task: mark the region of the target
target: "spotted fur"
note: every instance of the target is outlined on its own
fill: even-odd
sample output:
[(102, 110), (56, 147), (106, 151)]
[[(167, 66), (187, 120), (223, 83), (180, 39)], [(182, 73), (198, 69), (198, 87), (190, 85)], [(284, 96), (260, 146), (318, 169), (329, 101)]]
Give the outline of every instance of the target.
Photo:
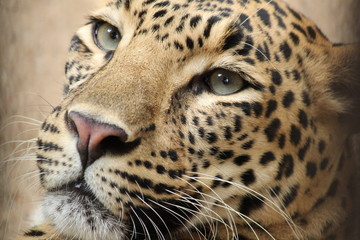
[[(65, 70), (67, 78), (63, 99), (42, 125), (37, 144), (37, 155), (42, 185), (47, 191), (42, 206), (47, 223), (25, 233), (20, 239), (252, 239), (349, 239), (346, 220), (353, 203), (348, 191), (354, 175), (353, 156), (349, 139), (358, 106), (353, 104), (358, 86), (351, 64), (356, 64), (356, 47), (333, 45), (312, 22), (280, 1), (256, 0), (157, 0), (135, 1), (117, 0), (94, 14), (89, 23), (80, 29), (72, 39)], [(70, 119), (72, 113), (82, 115), (99, 125), (122, 129), (118, 136), (105, 139), (96, 157), (82, 156), (79, 145), (79, 134)], [(248, 85), (241, 91), (228, 95), (218, 95), (212, 92), (206, 82), (207, 74), (215, 69), (225, 69), (241, 75)], [(122, 38), (116, 50), (107, 52), (97, 47), (93, 39), (94, 24), (104, 20), (119, 28)]]

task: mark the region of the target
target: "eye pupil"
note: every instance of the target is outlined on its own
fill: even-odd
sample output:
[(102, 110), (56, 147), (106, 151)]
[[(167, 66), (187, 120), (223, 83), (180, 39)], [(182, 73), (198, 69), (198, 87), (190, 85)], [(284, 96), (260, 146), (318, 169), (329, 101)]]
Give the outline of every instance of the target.
[(221, 74), (218, 74), (219, 79), (221, 79), (224, 85), (228, 85), (230, 82), (231, 81), (228, 77)]
[(112, 28), (110, 28), (106, 31), (108, 32), (111, 39), (115, 40), (119, 38), (119, 33), (118, 35), (117, 31)]

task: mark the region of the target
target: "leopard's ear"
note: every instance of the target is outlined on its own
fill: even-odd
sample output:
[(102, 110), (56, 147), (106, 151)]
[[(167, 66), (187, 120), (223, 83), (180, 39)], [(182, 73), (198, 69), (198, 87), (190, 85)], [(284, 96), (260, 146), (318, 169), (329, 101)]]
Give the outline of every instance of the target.
[(344, 108), (340, 115), (340, 120), (344, 125), (349, 134), (359, 132), (360, 130), (360, 45), (356, 44), (351, 44), (347, 45), (333, 45), (330, 58), (331, 62), (331, 88), (336, 97), (341, 101)]

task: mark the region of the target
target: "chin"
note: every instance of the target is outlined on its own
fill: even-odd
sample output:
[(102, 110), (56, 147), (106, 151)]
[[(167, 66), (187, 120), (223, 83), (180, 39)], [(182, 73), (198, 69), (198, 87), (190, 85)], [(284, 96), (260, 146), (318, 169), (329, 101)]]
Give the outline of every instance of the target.
[(55, 225), (61, 235), (68, 236), (72, 239), (87, 240), (122, 240), (131, 238), (131, 233), (126, 232), (126, 227), (121, 218), (113, 215), (98, 201), (90, 196), (85, 195), (74, 192), (65, 191), (61, 190), (48, 193), (44, 198), (43, 205), (43, 211), (46, 218)]

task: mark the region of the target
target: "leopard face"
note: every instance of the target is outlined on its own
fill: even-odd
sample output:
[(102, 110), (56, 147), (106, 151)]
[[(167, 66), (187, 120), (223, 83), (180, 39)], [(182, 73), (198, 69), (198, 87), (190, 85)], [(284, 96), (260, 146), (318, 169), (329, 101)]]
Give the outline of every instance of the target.
[(339, 59), (341, 46), (333, 46), (318, 28), (305, 17), (281, 2), (260, 0), (248, 1), (182, 1), (113, 1), (93, 15), (88, 23), (72, 38), (66, 70), (67, 81), (63, 100), (43, 123), (37, 143), (37, 155), (42, 184), (46, 191), (42, 207), (46, 217), (55, 227), (57, 233), (71, 239), (307, 239), (322, 239), (335, 233), (330, 228), (337, 229), (342, 223), (348, 210), (346, 192), (348, 169), (344, 144), (348, 136), (340, 116), (346, 109), (346, 103), (333, 92), (335, 59)]

